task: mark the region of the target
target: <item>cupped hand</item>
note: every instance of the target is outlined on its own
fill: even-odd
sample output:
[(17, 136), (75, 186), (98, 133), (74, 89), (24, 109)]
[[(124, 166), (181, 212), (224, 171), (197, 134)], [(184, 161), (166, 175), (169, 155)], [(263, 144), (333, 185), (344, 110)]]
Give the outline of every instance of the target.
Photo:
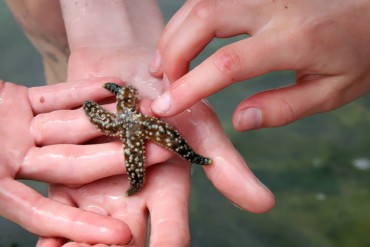
[[(75, 186), (93, 181), (105, 177), (121, 173), (121, 145), (117, 143), (111, 143), (95, 145), (79, 145), (79, 140), (84, 139), (86, 135), (93, 135), (95, 130), (88, 129), (80, 130), (77, 126), (88, 125), (88, 120), (81, 108), (71, 110), (78, 107), (87, 99), (93, 99), (97, 100), (107, 97), (107, 93), (101, 90), (101, 84), (107, 80), (119, 81), (113, 78), (103, 78), (99, 79), (59, 84), (54, 86), (37, 87), (29, 89), (12, 83), (0, 81), (0, 134), (1, 138), (0, 149), (0, 211), (2, 216), (18, 224), (29, 231), (42, 236), (52, 237), (52, 236), (68, 238), (79, 242), (117, 244), (124, 244), (131, 241), (131, 233), (129, 227), (122, 221), (67, 205), (44, 197), (16, 179), (30, 179), (53, 183)], [(153, 151), (158, 153), (157, 158), (151, 159), (148, 163), (157, 163), (166, 159), (165, 154), (159, 149)]]
[[(158, 14), (151, 1), (147, 3), (126, 2), (133, 5), (131, 11), (128, 15), (138, 21), (129, 23), (128, 31), (123, 32), (122, 25), (115, 20), (122, 18), (122, 11), (113, 13), (109, 17), (101, 16), (103, 12), (97, 10), (98, 6), (89, 5), (86, 16), (90, 13), (96, 18), (87, 20), (81, 26), (93, 33), (83, 38), (72, 19), (66, 21), (66, 27), (71, 46), (71, 55), (68, 66), (68, 76), (69, 80), (85, 79), (90, 77), (115, 76), (127, 83), (136, 87), (140, 92), (139, 97), (142, 101), (141, 112), (149, 112), (148, 99), (153, 100), (159, 97), (167, 86), (165, 80), (154, 78), (149, 72), (150, 59), (153, 55), (157, 36), (161, 21), (158, 21)], [(246, 165), (245, 161), (235, 149), (222, 128), (214, 112), (206, 102), (202, 101), (194, 105), (191, 109), (166, 120), (176, 127), (197, 153), (213, 159), (213, 165), (205, 167), (205, 172), (215, 187), (235, 204), (244, 209), (254, 212), (266, 212), (274, 206), (274, 198), (271, 192), (263, 186)], [(148, 11), (146, 18), (142, 18), (141, 4), (147, 8), (151, 7), (153, 11)], [(103, 30), (105, 25), (109, 25), (108, 31), (102, 31), (106, 36), (90, 30)], [(68, 6), (62, 6), (64, 10), (75, 9), (70, 2)], [(106, 1), (100, 8), (109, 8)], [(70, 14), (76, 18), (82, 14)], [(111, 9), (111, 13), (119, 7), (116, 6)], [(110, 30), (120, 30), (121, 34), (117, 32)], [(147, 37), (148, 32), (153, 36)], [(94, 26), (89, 22), (94, 21)]]
[[(150, 236), (150, 240), (151, 246), (189, 246), (190, 239), (188, 221), (188, 202), (190, 187), (190, 170), (188, 165), (183, 160), (174, 160), (156, 164), (147, 168), (145, 188), (142, 191), (132, 196), (128, 197), (124, 195), (129, 186), (129, 182), (126, 175), (122, 175), (114, 176), (96, 181), (85, 185), (77, 189), (69, 188), (64, 186), (54, 185), (50, 187), (50, 195), (51, 199), (73, 206), (77, 206), (83, 210), (95, 212), (99, 214), (115, 218), (128, 224), (132, 233), (133, 238), (128, 245), (137, 247), (146, 246), (147, 236)], [(60, 246), (68, 240), (56, 238), (41, 238), (36, 246)], [(85, 243), (69, 242), (64, 246), (91, 246)], [(150, 215), (150, 221), (147, 220)], [(98, 246), (106, 246), (101, 244)]]
[[(186, 2), (168, 24), (158, 44), (158, 52), (151, 64), (152, 74), (158, 76), (166, 75), (174, 84), (152, 105), (153, 112), (161, 116), (172, 116), (185, 110), (198, 101), (235, 82), (248, 79), (276, 70), (294, 70), (296, 74), (296, 83), (289, 86), (259, 93), (243, 101), (235, 110), (233, 120), (236, 130), (243, 130), (284, 125), (309, 115), (334, 109), (370, 92), (370, 37), (367, 24), (370, 20), (370, 2), (361, 0), (350, 1), (246, 1), (191, 0)], [(247, 33), (251, 36), (221, 48), (187, 74), (189, 64), (212, 39), (235, 36)]]
[[(86, 5), (79, 2), (83, 8), (79, 8), (73, 3), (64, 0), (62, 6), (71, 53), (68, 65), (68, 80), (77, 80), (105, 76), (116, 76), (127, 84), (134, 85), (140, 92), (140, 111), (145, 114), (150, 114), (150, 101), (158, 97), (166, 86), (164, 81), (151, 76), (148, 69), (150, 60), (153, 54), (157, 36), (162, 24), (158, 10), (153, 5), (153, 1), (141, 2), (120, 2), (104, 1)], [(141, 246), (145, 243), (146, 219), (150, 211), (150, 223), (153, 228), (150, 238), (151, 246), (187, 246), (189, 242), (189, 234), (187, 214), (187, 204), (189, 197), (189, 165), (181, 161), (171, 159), (165, 162), (159, 161), (159, 165), (148, 167), (148, 177), (142, 191), (132, 197), (127, 198), (121, 197), (127, 188), (126, 174), (120, 177), (108, 178), (77, 188), (61, 186), (51, 190), (50, 197), (69, 204), (123, 219), (130, 225), (133, 234), (132, 245)], [(255, 212), (266, 212), (274, 206), (274, 198), (271, 192), (263, 186), (248, 168), (243, 159), (234, 148), (223, 131), (213, 111), (205, 102), (200, 102), (190, 109), (170, 119), (165, 119), (179, 131), (194, 149), (198, 153), (213, 159), (213, 164), (205, 168), (206, 174), (215, 186), (227, 197), (241, 208)], [(78, 143), (98, 138), (101, 133), (96, 132), (89, 122), (76, 126), (73, 120), (68, 123), (79, 133), (89, 130), (86, 135), (74, 141)], [(42, 238), (38, 246), (58, 246), (67, 241), (54, 238)], [(163, 153), (158, 156), (164, 159), (169, 159), (169, 153), (161, 149)], [(109, 110), (114, 109), (114, 104), (103, 106)], [(132, 8), (120, 8), (126, 4), (133, 4)], [(123, 163), (123, 154), (115, 161)], [(76, 242), (69, 242), (68, 245), (84, 245)], [(142, 15), (143, 8), (148, 10), (146, 16)], [(117, 214), (111, 209), (122, 208)], [(159, 148), (149, 142), (148, 147)], [(146, 151), (148, 157), (156, 154)], [(158, 199), (161, 190), (166, 193)], [(117, 185), (111, 181), (118, 181), (123, 184)], [(125, 10), (130, 9), (129, 13), (124, 17)], [(78, 23), (74, 22), (75, 18), (81, 18)], [(135, 20), (127, 24), (125, 20)]]
[[(158, 224), (157, 230), (151, 232), (151, 243), (155, 246), (186, 246), (190, 239), (188, 230), (187, 207), (190, 189), (189, 182), (189, 164), (182, 161), (167, 161), (160, 165), (160, 168), (147, 168), (149, 173), (142, 192), (128, 198), (123, 197), (127, 184), (127, 177), (114, 178), (115, 181), (121, 181), (120, 186), (110, 183), (111, 178), (95, 182), (100, 186), (105, 183), (104, 193), (99, 190), (91, 189), (95, 187), (94, 183), (78, 188), (58, 187), (58, 191), (62, 191), (66, 198), (74, 197), (71, 204), (81, 206), (85, 201), (92, 202), (85, 209), (97, 207), (108, 211), (112, 208), (122, 208), (122, 213), (129, 205), (130, 212), (137, 211), (133, 214), (142, 219), (147, 217), (149, 212), (151, 225)], [(248, 168), (243, 159), (234, 148), (226, 135), (209, 105), (204, 102), (200, 102), (189, 110), (169, 119), (163, 119), (176, 127), (197, 153), (204, 155), (213, 159), (213, 164), (204, 168), (205, 172), (214, 185), (228, 198), (243, 209), (258, 213), (269, 211), (274, 204), (274, 198), (270, 191), (264, 187)], [(148, 98), (157, 98), (164, 86), (162, 81), (151, 77), (148, 71), (148, 61), (153, 53), (139, 49), (139, 51), (132, 50), (125, 52), (117, 52), (124, 47), (112, 47), (110, 53), (108, 48), (98, 49), (83, 49), (79, 56), (72, 53), (70, 63), (75, 64), (77, 62), (93, 69), (89, 71), (75, 69), (76, 73), (69, 73), (73, 80), (78, 78), (78, 71), (85, 71), (79, 76), (101, 76), (108, 74), (123, 78), (131, 84), (140, 89), (140, 111), (145, 114), (151, 114), (150, 109), (151, 102)], [(142, 220), (136, 222), (128, 219), (130, 214), (123, 219), (128, 223), (133, 235), (133, 242), (140, 246), (144, 244), (143, 235), (145, 237), (146, 221)], [(97, 138), (101, 135), (88, 121), (79, 126), (74, 123), (76, 119), (69, 122), (76, 132), (86, 132), (86, 135), (80, 135), (80, 139), (75, 139), (77, 143)], [(147, 143), (149, 149), (161, 149), (163, 153), (147, 152), (147, 156), (154, 156), (152, 160), (159, 158), (168, 159), (172, 154), (151, 143)], [(105, 200), (97, 205), (95, 201), (89, 201), (94, 194), (98, 198), (104, 195), (110, 198), (111, 193), (116, 193), (118, 186), (121, 194), (119, 200)], [(167, 202), (168, 206), (163, 208), (149, 204), (162, 190), (167, 191), (165, 197), (158, 201)], [(40, 240), (39, 246), (51, 244), (60, 240), (50, 238)], [(155, 180), (164, 180), (160, 183), (153, 185), (151, 172), (158, 170), (162, 171), (155, 176)], [(125, 173), (123, 153), (116, 161), (122, 163), (121, 174)], [(109, 110), (115, 112), (115, 103), (103, 106)], [(109, 57), (104, 66), (100, 66), (101, 57)], [(161, 215), (161, 218), (153, 218), (152, 215)], [(54, 199), (54, 193), (52, 189), (50, 196)], [(178, 203), (183, 204), (181, 208), (177, 208)], [(90, 195), (86, 198), (86, 189)], [(183, 189), (178, 190), (181, 183)], [(115, 214), (107, 213), (115, 218)], [(102, 87), (100, 91), (105, 91)]]

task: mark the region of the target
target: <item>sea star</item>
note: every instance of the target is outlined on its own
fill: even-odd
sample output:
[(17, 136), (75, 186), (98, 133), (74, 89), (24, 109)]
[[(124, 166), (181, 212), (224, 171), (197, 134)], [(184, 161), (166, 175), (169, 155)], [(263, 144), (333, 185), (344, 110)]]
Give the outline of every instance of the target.
[(180, 134), (167, 123), (157, 118), (140, 113), (137, 108), (137, 100), (138, 90), (132, 86), (127, 86), (121, 87), (113, 83), (105, 83), (103, 87), (116, 95), (117, 105), (117, 114), (110, 113), (93, 101), (89, 100), (84, 103), (83, 108), (88, 116), (90, 121), (94, 126), (102, 131), (105, 135), (119, 137), (123, 143), (126, 171), (130, 182), (130, 186), (125, 195), (130, 196), (141, 190), (144, 184), (145, 178), (145, 150), (144, 141), (149, 140), (171, 151), (176, 153), (181, 157), (195, 164), (206, 165), (211, 164), (212, 160), (195, 153)]

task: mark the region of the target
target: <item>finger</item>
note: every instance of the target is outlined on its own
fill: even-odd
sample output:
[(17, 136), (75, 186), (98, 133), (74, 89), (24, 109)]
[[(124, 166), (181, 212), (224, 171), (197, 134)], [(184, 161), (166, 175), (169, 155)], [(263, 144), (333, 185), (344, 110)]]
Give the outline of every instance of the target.
[(280, 40), (276, 39), (272, 41), (263, 35), (258, 36), (239, 41), (230, 45), (223, 47), (187, 74), (172, 84), (168, 90), (159, 98), (153, 102), (152, 109), (157, 115), (168, 117), (179, 113), (183, 111), (200, 100), (212, 94), (237, 81), (248, 79), (271, 71), (292, 68), (290, 64), (296, 62), (291, 59), (287, 59), (287, 55), (283, 46), (279, 47)]
[[(172, 81), (176, 80), (187, 71), (190, 61), (203, 50), (208, 43), (215, 37), (223, 38), (243, 34), (250, 33), (250, 26), (259, 26), (255, 23), (259, 18), (251, 18), (256, 16), (256, 13), (251, 11), (257, 7), (255, 6), (252, 7), (244, 1), (240, 1), (234, 4), (227, 1), (221, 1), (208, 0), (204, 1), (200, 1), (194, 4), (186, 17), (181, 24), (176, 23), (176, 27), (172, 28), (168, 31), (165, 31), (158, 45), (158, 48), (163, 61), (162, 68), (165, 75)], [(229, 13), (233, 13), (231, 16)]]
[(147, 232), (148, 214), (144, 209), (141, 211), (136, 208), (135, 207), (131, 207), (127, 208), (126, 212), (121, 214), (114, 214), (113, 217), (121, 220), (129, 225), (132, 235), (132, 239), (129, 245), (132, 246), (145, 246), (145, 245), (147, 238)]
[(126, 243), (130, 242), (131, 234), (127, 225), (120, 221), (112, 219), (93, 213), (84, 211), (64, 205), (43, 197), (39, 194), (25, 185), (9, 178), (4, 178), (0, 180), (0, 211), (4, 217), (20, 225), (29, 231), (40, 236), (51, 237), (59, 236), (79, 242), (96, 243), (100, 242), (110, 244)]
[(188, 204), (190, 193), (190, 176), (189, 165), (184, 160), (176, 160), (176, 162), (157, 165), (150, 168), (148, 182), (155, 190), (148, 199), (148, 207), (150, 212), (151, 222), (150, 246), (189, 246), (190, 242), (190, 236), (188, 220)]
[(60, 247), (66, 243), (67, 241), (66, 239), (54, 237), (40, 237), (37, 242), (36, 245), (36, 247)]
[(91, 99), (98, 100), (108, 96), (110, 94), (105, 90), (100, 90), (103, 83), (110, 81), (120, 84), (123, 84), (120, 80), (115, 77), (102, 77), (86, 80), (65, 83), (61, 83), (54, 85), (30, 88), (28, 96), (32, 108), (35, 114), (43, 113), (57, 110), (62, 109), (68, 109), (76, 107), (82, 104), (85, 100)]
[(172, 37), (184, 20), (185, 20), (189, 13), (196, 4), (203, 0), (189, 0), (185, 2), (184, 3), (179, 10), (178, 9), (174, 15), (171, 18), (166, 25), (161, 35), (160, 42), (165, 43), (167, 43), (169, 38)]
[(62, 246), (65, 247), (118, 247), (127, 246), (131, 246), (131, 244), (125, 245), (112, 245), (100, 244), (96, 244), (92, 245), (84, 243), (69, 242)]
[[(76, 207), (75, 203), (69, 194), (68, 194), (63, 191), (57, 189), (61, 187), (58, 185), (49, 185), (48, 188), (48, 197), (52, 200), (60, 203), (64, 205), (67, 205), (72, 207)], [(60, 247), (62, 246), (70, 240), (64, 238), (58, 237), (39, 237), (39, 238), (36, 245), (38, 247)]]
[[(186, 17), (194, 5), (201, 0), (190, 0), (185, 2), (181, 8), (174, 14), (166, 25), (163, 31), (159, 41), (158, 43), (159, 48), (165, 46), (162, 44), (167, 44), (169, 39), (178, 28), (182, 22)], [(154, 57), (150, 64), (150, 68), (149, 69), (152, 75), (156, 77), (163, 77), (161, 53), (158, 49)], [(161, 49), (161, 52), (163, 52), (163, 49)]]
[[(133, 197), (128, 200), (126, 207), (121, 207), (110, 214), (115, 218), (120, 220), (128, 224), (130, 228), (132, 235), (132, 239), (129, 246), (145, 246), (147, 238), (148, 213), (144, 202), (137, 202), (143, 200), (143, 198), (135, 198)], [(143, 205), (142, 208), (137, 205)]]
[(242, 102), (236, 109), (234, 113), (233, 120), (234, 125), (237, 130), (242, 131), (259, 128), (280, 126), (288, 124), (302, 118), (321, 112), (332, 110), (350, 101), (344, 92), (351, 90), (345, 88), (341, 88), (337, 85), (343, 85), (339, 82), (344, 78), (334, 77), (336, 78), (321, 77), (320, 79), (300, 83), (295, 85), (273, 90), (266, 91), (255, 95)]
[[(60, 110), (38, 115), (34, 117), (31, 123), (31, 131), (37, 145), (48, 145), (62, 143), (68, 143), (73, 144), (82, 143), (102, 135), (102, 133), (91, 124), (85, 112), (81, 108), (74, 110)], [(105, 106), (107, 110), (114, 110), (114, 104)], [(60, 131), (62, 128), (63, 132)]]
[(191, 1), (179, 15), (179, 17), (174, 17), (173, 24), (169, 23), (169, 27), (165, 29), (163, 34), (158, 44), (158, 48), (163, 62), (162, 69), (168, 78), (172, 81), (176, 80), (185, 73), (191, 60), (215, 37), (223, 38), (243, 34), (253, 34), (267, 24), (270, 18), (267, 18), (273, 7), (265, 1), (259, 1), (258, 3), (246, 1), (240, 1), (231, 3), (228, 1), (205, 0), (203, 1)]
[[(62, 246), (65, 247), (116, 247), (116, 245), (112, 245), (98, 244), (90, 245), (92, 244), (80, 243), (73, 242), (69, 242), (67, 243), (66, 244)], [(118, 245), (120, 246), (122, 247), (122, 245)]]
[[(107, 247), (107, 245), (102, 244), (92, 245), (85, 243), (67, 242), (69, 243), (67, 243), (64, 245), (62, 246), (65, 247)], [(48, 247), (47, 245), (46, 247)]]
[[(83, 184), (100, 179), (104, 177), (125, 173), (125, 168), (121, 141), (109, 143), (90, 145), (57, 145), (47, 146), (40, 148), (33, 148), (27, 154), (17, 174), (17, 177), (37, 180), (52, 183), (57, 183), (73, 185)], [(170, 152), (156, 145), (147, 145), (146, 153), (147, 159), (147, 166), (153, 164), (164, 161), (172, 156)]]
[(129, 225), (132, 235), (132, 239), (129, 245), (132, 246), (145, 246), (146, 236), (147, 220), (148, 214), (146, 206), (146, 196), (135, 196), (128, 198), (122, 193), (128, 188), (127, 176), (112, 176), (83, 186), (83, 187), (76, 189), (72, 189), (61, 186), (53, 186), (51, 191), (54, 196), (60, 194), (62, 197), (66, 195), (70, 196), (71, 200), (76, 203), (78, 207), (87, 211), (92, 211), (104, 215), (108, 215)]
[(203, 103), (198, 103), (188, 111), (181, 113), (175, 117), (171, 118), (171, 122), (178, 127), (180, 133), (191, 133), (191, 135), (185, 135), (186, 139), (196, 152), (213, 160), (213, 164), (204, 166), (205, 173), (217, 189), (226, 197), (239, 207), (255, 213), (265, 212), (271, 209), (274, 205), (274, 197), (270, 191), (264, 186), (259, 181), (250, 170), (243, 159), (234, 147), (224, 132), (215, 115), (207, 105)]
[[(63, 186), (57, 185), (50, 185), (49, 188), (49, 198), (60, 203), (74, 207), (79, 203), (75, 202), (70, 193), (69, 194), (69, 189)], [(37, 247), (43, 247), (41, 246), (50, 247), (48, 246), (55, 247), (67, 246), (72, 247), (72, 246), (79, 247), (91, 247), (91, 245), (86, 243), (82, 243), (70, 242), (70, 240), (54, 237), (40, 237), (37, 243)], [(108, 215), (106, 211), (103, 208), (94, 206), (92, 207), (85, 207), (82, 205), (78, 205), (80, 209), (88, 211), (97, 213), (103, 215)], [(102, 244), (93, 245), (94, 246), (108, 246), (103, 244)]]
[[(84, 143), (95, 138), (102, 136), (102, 132), (93, 126), (83, 109), (81, 108), (74, 110), (59, 110), (48, 113), (40, 114), (33, 118), (31, 124), (31, 132), (38, 146), (57, 144), (73, 144)], [(116, 104), (107, 104), (102, 107), (111, 112), (115, 112)], [(63, 132), (59, 131), (63, 128)]]

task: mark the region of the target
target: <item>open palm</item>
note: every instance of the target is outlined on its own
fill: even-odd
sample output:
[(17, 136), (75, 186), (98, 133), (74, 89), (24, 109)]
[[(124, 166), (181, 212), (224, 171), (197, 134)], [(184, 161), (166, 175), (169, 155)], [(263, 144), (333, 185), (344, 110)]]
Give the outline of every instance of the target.
[[(64, 83), (52, 86), (39, 87), (30, 89), (12, 83), (0, 81), (0, 112), (1, 116), (0, 133), (2, 140), (0, 144), (0, 211), (2, 216), (18, 224), (29, 231), (42, 236), (58, 236), (82, 242), (127, 243), (132, 236), (126, 223), (108, 217), (86, 211), (47, 199), (16, 179), (29, 179), (68, 185), (84, 184), (110, 175), (119, 174), (119, 165), (116, 160), (119, 153), (119, 147), (111, 143), (98, 145), (82, 145), (74, 144), (68, 137), (79, 138), (79, 134), (72, 129), (68, 130), (68, 121), (76, 120), (75, 124), (81, 124), (85, 121), (82, 117), (84, 113), (81, 109), (70, 110), (79, 106), (88, 98), (105, 97), (107, 93), (93, 93), (101, 86), (101, 81), (92, 80), (75, 83)], [(102, 160), (108, 161), (110, 167), (104, 172), (97, 172), (108, 167), (102, 167)], [(105, 80), (115, 80), (112, 78), (105, 78)], [(120, 236), (114, 233), (120, 231)], [(154, 160), (155, 164), (161, 160)], [(64, 118), (69, 115), (69, 120)], [(68, 131), (69, 135), (65, 135)]]
[[(190, 240), (188, 225), (188, 203), (190, 190), (189, 165), (177, 158), (161, 162), (175, 156), (151, 143), (147, 143), (146, 154), (148, 160), (160, 160), (157, 165), (147, 168), (148, 174), (143, 191), (132, 197), (126, 198), (124, 194), (128, 187), (127, 175), (110, 177), (73, 189), (61, 186), (53, 186), (50, 195), (53, 199), (91, 211), (108, 215), (123, 221), (129, 225), (133, 235), (133, 242), (135, 246), (144, 246), (146, 239), (147, 219), (150, 214), (151, 234), (151, 244), (158, 246), (187, 246)], [(208, 177), (219, 190), (232, 201), (241, 207), (254, 212), (262, 212), (270, 209), (273, 204), (273, 196), (258, 181), (245, 164), (224, 133), (214, 113), (205, 102), (200, 102), (191, 109), (180, 114), (170, 119), (164, 119), (177, 128), (193, 148), (197, 152), (213, 159), (214, 164), (205, 168)], [(107, 75), (115, 76), (139, 89), (141, 100), (139, 110), (146, 114), (150, 114), (150, 99), (156, 98), (164, 89), (163, 81), (150, 77), (148, 68), (151, 52), (141, 48), (126, 50), (122, 47), (115, 46), (110, 48), (84, 48), (72, 54), (69, 63), (69, 80), (73, 80), (91, 77), (99, 77)], [(76, 126), (74, 131), (81, 131), (88, 130), (86, 135), (75, 141), (80, 143), (90, 140), (96, 141), (102, 134), (87, 122), (83, 125)], [(59, 239), (41, 239), (38, 245), (54, 243)], [(122, 174), (125, 173), (123, 154), (119, 158)], [(107, 110), (113, 110), (116, 104), (112, 103), (104, 106)], [(161, 150), (161, 154), (150, 150)], [(71, 245), (81, 245), (77, 243), (67, 243)], [(105, 91), (102, 87), (99, 91)]]

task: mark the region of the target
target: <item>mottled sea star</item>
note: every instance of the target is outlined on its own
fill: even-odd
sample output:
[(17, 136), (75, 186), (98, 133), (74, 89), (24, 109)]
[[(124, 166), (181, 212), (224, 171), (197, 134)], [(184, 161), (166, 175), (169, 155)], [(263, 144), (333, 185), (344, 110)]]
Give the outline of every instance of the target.
[(126, 166), (126, 171), (130, 182), (130, 186), (126, 193), (127, 196), (131, 196), (142, 189), (145, 179), (145, 148), (144, 144), (147, 139), (177, 154), (182, 158), (187, 160), (192, 163), (202, 165), (207, 165), (212, 163), (211, 159), (202, 156), (194, 152), (181, 135), (167, 123), (157, 118), (140, 113), (137, 108), (137, 100), (138, 90), (132, 86), (126, 86), (122, 87), (113, 83), (105, 83), (103, 87), (116, 95), (117, 105), (117, 114), (110, 113), (93, 101), (89, 100), (84, 103), (83, 108), (88, 116), (90, 121), (94, 126), (102, 131), (105, 135), (119, 137), (123, 143), (124, 155)]

